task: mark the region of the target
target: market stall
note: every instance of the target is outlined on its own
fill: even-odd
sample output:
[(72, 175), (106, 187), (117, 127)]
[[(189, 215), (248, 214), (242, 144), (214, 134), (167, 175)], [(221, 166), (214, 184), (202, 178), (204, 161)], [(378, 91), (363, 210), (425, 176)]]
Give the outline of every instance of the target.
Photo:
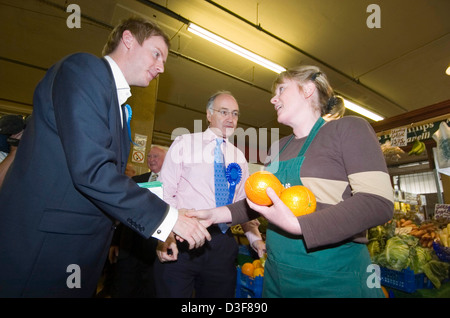
[(380, 266), (381, 285), (391, 292), (388, 294), (392, 297), (450, 297), (450, 250), (449, 246), (450, 220), (445, 214), (436, 213), (434, 219), (421, 222), (414, 212), (406, 212), (396, 209), (393, 219), (387, 223), (370, 229), (368, 233), (369, 243), (367, 244), (373, 263)]

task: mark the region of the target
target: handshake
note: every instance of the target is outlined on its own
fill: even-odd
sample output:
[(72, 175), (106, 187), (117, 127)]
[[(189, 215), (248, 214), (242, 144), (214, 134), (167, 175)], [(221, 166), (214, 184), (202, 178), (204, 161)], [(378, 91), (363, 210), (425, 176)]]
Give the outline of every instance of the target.
[(224, 223), (231, 222), (231, 214), (229, 209), (225, 206), (208, 210), (199, 210), (179, 209), (179, 214), (178, 219), (172, 231), (172, 233), (165, 242), (158, 242), (157, 255), (161, 262), (169, 261), (173, 261), (177, 259), (178, 250), (176, 246), (176, 241), (187, 241), (190, 249), (201, 247), (207, 240), (211, 241), (211, 236), (207, 229), (212, 223)]

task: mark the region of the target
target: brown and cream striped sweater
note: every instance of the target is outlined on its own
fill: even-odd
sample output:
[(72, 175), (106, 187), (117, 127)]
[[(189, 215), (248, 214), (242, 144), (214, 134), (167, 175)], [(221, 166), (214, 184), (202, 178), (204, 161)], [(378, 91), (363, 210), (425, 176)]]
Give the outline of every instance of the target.
[[(393, 215), (393, 192), (385, 161), (375, 133), (367, 121), (359, 117), (348, 116), (340, 119), (328, 122), (321, 128), (306, 153), (300, 174), (303, 185), (307, 187), (315, 194), (317, 201), (317, 209), (315, 213), (298, 217), (303, 234), (303, 238), (308, 249), (322, 248), (327, 246), (349, 241), (367, 243), (366, 230), (389, 221)], [(229, 206), (233, 217), (233, 224), (239, 224), (258, 215), (247, 206), (245, 199)], [(280, 155), (279, 160), (283, 161), (296, 157), (307, 137), (299, 139), (293, 139)], [(278, 149), (282, 149), (288, 140), (290, 135), (280, 140)]]

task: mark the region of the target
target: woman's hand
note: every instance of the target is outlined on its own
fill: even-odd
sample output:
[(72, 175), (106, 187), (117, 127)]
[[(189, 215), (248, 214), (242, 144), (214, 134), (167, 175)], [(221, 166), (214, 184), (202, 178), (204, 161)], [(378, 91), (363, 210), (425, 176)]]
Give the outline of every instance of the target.
[(188, 217), (195, 218), (206, 228), (212, 224), (223, 223), (227, 223), (232, 222), (231, 211), (225, 206), (215, 208), (206, 210), (190, 210), (184, 214)]
[(253, 242), (251, 247), (252, 247), (255, 252), (257, 252), (259, 258), (261, 258), (267, 253), (266, 246), (265, 242), (262, 240), (257, 240)]
[(249, 206), (254, 210), (258, 212), (262, 215), (271, 223), (275, 225), (285, 231), (295, 235), (301, 235), (302, 233), (301, 228), (296, 216), (292, 213), (290, 209), (286, 206), (276, 194), (272, 188), (268, 187), (265, 191), (274, 204), (270, 206), (264, 206), (258, 205), (254, 203), (247, 199)]

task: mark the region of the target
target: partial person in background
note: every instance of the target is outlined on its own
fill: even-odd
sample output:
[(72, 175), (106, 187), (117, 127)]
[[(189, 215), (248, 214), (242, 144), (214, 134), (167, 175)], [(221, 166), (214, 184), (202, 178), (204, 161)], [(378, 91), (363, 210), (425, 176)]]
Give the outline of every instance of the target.
[(160, 171), (166, 155), (166, 150), (160, 147), (156, 146), (152, 146), (150, 150), (147, 155), (147, 165), (150, 170), (149, 172), (136, 176), (132, 179), (139, 183), (157, 181), (159, 178)]
[(125, 174), (126, 175), (131, 178), (137, 175), (136, 170), (133, 164), (129, 163), (126, 165)]
[(0, 189), (2, 185), (7, 172), (9, 168), (13, 162), (16, 155), (18, 145), (22, 136), (27, 123), (31, 116), (24, 117), (21, 115), (5, 115), (0, 118), (0, 126), (1, 146), (2, 156), (0, 162)]
[[(271, 101), (277, 114), (278, 122), (292, 128), (292, 134), (280, 140), (277, 153), (271, 153), (265, 169), (271, 172), (286, 186), (304, 185), (312, 191), (317, 201), (317, 212), (296, 217), (270, 187), (266, 192), (274, 203), (270, 207), (256, 205), (247, 199), (225, 207), (187, 213), (187, 215), (204, 220), (204, 224), (229, 222), (234, 225), (262, 215), (269, 221), (266, 239), (268, 255), (265, 263), (263, 297), (277, 297), (281, 298), (296, 297), (384, 297), (382, 290), (367, 283), (373, 272), (368, 269), (371, 261), (366, 244), (366, 229), (388, 222), (393, 216), (393, 192), (385, 161), (376, 135), (370, 124), (364, 118), (349, 116), (341, 117), (344, 112), (343, 99), (335, 95), (325, 74), (316, 66), (300, 66), (281, 73), (274, 82), (274, 95)], [(327, 121), (323, 117), (332, 119)]]
[[(208, 99), (206, 110), (206, 116), (210, 126), (203, 132), (183, 135), (176, 138), (169, 149), (164, 162), (161, 175), (164, 191), (164, 200), (175, 207), (199, 209), (210, 208), (245, 198), (244, 183), (249, 174), (247, 161), (243, 153), (228, 140), (236, 128), (239, 115), (239, 107), (235, 98), (228, 91), (219, 91)], [(236, 276), (236, 261), (238, 250), (237, 242), (226, 224), (221, 224), (222, 228), (214, 225), (209, 229), (212, 239), (201, 248), (189, 250), (184, 243), (177, 243), (172, 235), (165, 243), (159, 242), (157, 253), (160, 261), (154, 262), (157, 297), (192, 297), (225, 298), (231, 298), (235, 296)], [(258, 229), (258, 222), (241, 225), (249, 238), (250, 244), (262, 254), (265, 252), (265, 246)], [(219, 185), (224, 187), (219, 189)]]

